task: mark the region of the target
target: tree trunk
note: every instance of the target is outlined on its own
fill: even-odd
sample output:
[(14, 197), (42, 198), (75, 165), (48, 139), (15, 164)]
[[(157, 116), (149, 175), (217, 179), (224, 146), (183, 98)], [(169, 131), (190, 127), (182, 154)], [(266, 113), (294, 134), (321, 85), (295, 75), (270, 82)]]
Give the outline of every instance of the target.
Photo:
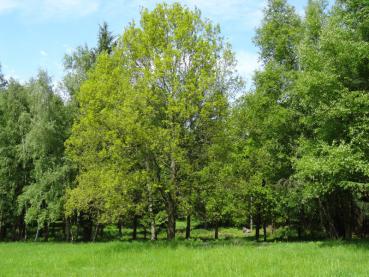
[(151, 227), (150, 228), (151, 236), (151, 240), (157, 240), (157, 232), (156, 227), (155, 216), (153, 212), (153, 202), (152, 197), (151, 186), (148, 186), (149, 194), (149, 209), (150, 223)]
[(156, 227), (155, 218), (152, 218), (151, 223), (151, 240), (157, 240), (157, 231)]
[(299, 218), (298, 231), (297, 229), (298, 233), (298, 239), (301, 240), (303, 236), (303, 232), (305, 225), (305, 219), (304, 210), (302, 206), (301, 209), (299, 211)]
[(21, 235), (20, 239), (23, 240), (26, 236), (26, 228), (27, 226), (23, 218), (22, 220), (22, 228)]
[(17, 241), (23, 239), (23, 228), (25, 224), (24, 221), (24, 212), (22, 212), (22, 214), (16, 217), (13, 228), (13, 234), (12, 236), (14, 241)]
[(274, 234), (275, 232), (275, 227), (276, 229), (275, 225), (275, 221), (273, 218), (271, 225), (271, 233)]
[(263, 226), (263, 239), (265, 243), (267, 239), (267, 231), (266, 224), (264, 221)]
[(47, 243), (49, 236), (49, 223), (47, 223), (45, 224), (44, 233), (44, 241), (46, 241)]
[(50, 236), (53, 238), (55, 238), (55, 224), (51, 224), (50, 227)]
[(37, 241), (39, 236), (39, 233), (40, 229), (38, 225), (37, 229), (34, 241)]
[(157, 230), (155, 220), (155, 218), (152, 218), (151, 221), (151, 240), (157, 240)]
[(79, 237), (79, 235), (81, 227), (81, 222), (80, 215), (81, 214), (77, 215), (77, 219), (76, 226), (75, 237), (72, 231), (72, 241), (78, 241)]
[(101, 224), (100, 223), (99, 233), (98, 234), (100, 237), (101, 240), (104, 236), (104, 233), (105, 225)]
[(219, 226), (217, 222), (215, 225), (214, 234), (214, 238), (217, 240), (219, 237)]
[(133, 229), (132, 236), (132, 240), (136, 240), (137, 238), (137, 231), (138, 219), (136, 215), (135, 215), (133, 219)]
[(2, 221), (0, 221), (0, 241), (4, 240), (6, 235), (6, 227), (4, 222)]
[(249, 205), (249, 209), (250, 213), (249, 211), (250, 216), (249, 221), (250, 222), (249, 224), (250, 226), (249, 225), (250, 229), (250, 232), (252, 232), (253, 228), (253, 217), (251, 212), (252, 208), (252, 200), (253, 200), (251, 196), (250, 198)]
[(301, 240), (302, 238), (302, 228), (300, 224), (299, 223), (297, 230), (298, 236), (298, 240)]
[(191, 227), (191, 216), (189, 213), (186, 218), (186, 239), (190, 239)]
[(91, 241), (93, 236), (93, 231), (92, 233), (93, 227), (92, 223), (89, 219), (85, 224), (83, 228), (83, 240), (86, 241)]
[(3, 231), (3, 239), (5, 240), (7, 237), (7, 233), (8, 235), (7, 230), (7, 225), (4, 224), (3, 229), (2, 233)]
[(92, 237), (92, 241), (95, 242), (99, 231), (99, 224), (96, 224), (94, 229), (93, 232)]
[[(151, 240), (157, 240), (157, 233), (156, 226), (155, 217), (153, 209), (153, 198), (152, 193), (153, 193), (151, 185), (151, 180), (149, 177), (147, 180), (147, 187), (149, 199), (149, 205), (148, 207), (150, 220), (150, 224)], [(148, 160), (146, 160), (145, 163), (145, 165), (147, 172), (150, 172), (150, 164)], [(157, 181), (161, 180), (159, 175), (160, 175), (157, 171)]]
[[(85, 218), (82, 217), (80, 221), (81, 224), (83, 229), (83, 241), (91, 241), (93, 238), (93, 223), (90, 216), (89, 216)], [(78, 234), (77, 235), (78, 237)]]
[(172, 156), (171, 161), (171, 166), (170, 164), (171, 173), (171, 182), (170, 186), (172, 186), (172, 187), (167, 194), (167, 212), (168, 216), (167, 233), (167, 239), (170, 240), (175, 239), (176, 224), (175, 207), (175, 194), (173, 191), (176, 186), (176, 164), (174, 159)]
[(320, 200), (318, 198), (317, 202), (319, 206), (318, 213), (319, 211), (319, 218), (320, 224), (322, 231), (327, 234), (328, 232), (328, 231), (325, 224), (324, 219), (322, 208), (322, 205)]
[(345, 202), (347, 203), (347, 205), (344, 210), (344, 236), (345, 240), (351, 240), (352, 238), (352, 203), (351, 196), (350, 194), (348, 198)]
[(121, 239), (123, 234), (122, 231), (122, 224), (121, 220), (119, 220), (118, 225), (118, 234), (120, 239)]
[(25, 225), (24, 230), (24, 241), (26, 241), (28, 236), (27, 230), (28, 232), (27, 227), (27, 225)]
[(320, 208), (324, 214), (327, 221), (328, 228), (326, 228), (326, 230), (328, 229), (329, 230), (329, 234), (331, 238), (337, 239), (338, 238), (338, 234), (333, 222), (328, 210), (327, 212), (323, 204), (319, 198), (318, 197), (318, 201)]
[(66, 241), (70, 241), (71, 239), (71, 235), (70, 237), (71, 231), (70, 221), (69, 219), (65, 219), (64, 237)]
[(255, 226), (255, 240), (258, 241), (259, 241), (260, 233), (260, 228), (261, 222), (260, 213), (261, 212), (257, 211)]
[(17, 223), (15, 222), (10, 231), (12, 238), (13, 241), (16, 241), (17, 239)]
[(168, 193), (167, 208), (168, 219), (167, 226), (167, 238), (168, 240), (172, 240), (175, 239), (176, 220), (175, 217), (175, 205), (170, 193)]

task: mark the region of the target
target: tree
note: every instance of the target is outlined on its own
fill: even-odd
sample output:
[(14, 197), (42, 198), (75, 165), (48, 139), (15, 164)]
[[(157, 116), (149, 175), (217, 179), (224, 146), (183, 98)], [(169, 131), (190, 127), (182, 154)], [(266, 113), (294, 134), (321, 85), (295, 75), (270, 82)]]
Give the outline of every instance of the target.
[(325, 231), (332, 237), (343, 237), (349, 240), (352, 235), (354, 222), (358, 222), (358, 217), (363, 212), (357, 207), (365, 205), (365, 196), (367, 192), (368, 172), (366, 168), (367, 161), (366, 156), (368, 152), (366, 138), (360, 134), (366, 131), (367, 121), (368, 99), (367, 100), (368, 83), (367, 79), (368, 73), (367, 63), (361, 58), (368, 56), (369, 49), (365, 34), (365, 21), (356, 21), (369, 11), (364, 6), (354, 1), (338, 1), (332, 14), (322, 26), (318, 40), (305, 40), (303, 45), (304, 53), (301, 60), (304, 71), (300, 74), (295, 86), (296, 96), (296, 106), (302, 115), (304, 126), (304, 138), (300, 140), (299, 157), (295, 162), (297, 171), (296, 179), (304, 185), (304, 194), (308, 200), (317, 202), (321, 217), (321, 223)]
[[(228, 46), (222, 41), (218, 27), (214, 27), (211, 23), (202, 21), (198, 10), (192, 11), (177, 4), (169, 5), (163, 4), (157, 6), (153, 11), (143, 10), (141, 14), (141, 27), (131, 24), (124, 33), (119, 46), (111, 56), (103, 55), (83, 87), (78, 99), (81, 104), (82, 116), (74, 127), (73, 134), (69, 142), (70, 148), (80, 156), (76, 159), (85, 170), (88, 175), (90, 171), (88, 167), (96, 168), (96, 155), (103, 150), (102, 157), (120, 157), (111, 163), (112, 158), (106, 158), (110, 168), (133, 176), (142, 169), (148, 174), (147, 183), (144, 187), (149, 190), (146, 195), (153, 195), (158, 191), (165, 204), (167, 216), (167, 239), (173, 239), (175, 235), (175, 224), (179, 203), (185, 198), (186, 180), (191, 173), (190, 164), (200, 160), (192, 152), (192, 146), (197, 145), (204, 147), (211, 145), (215, 132), (228, 106), (227, 95), (238, 86), (238, 80), (234, 75), (234, 57)], [(80, 137), (85, 133), (91, 133), (89, 141), (94, 140), (93, 144), (88, 144)], [(108, 182), (98, 182), (99, 187), (105, 192)], [(95, 128), (99, 129), (100, 136), (93, 135)], [(120, 186), (125, 190), (124, 181), (120, 179)], [(135, 180), (136, 186), (143, 186), (142, 182)], [(116, 154), (109, 152), (118, 146)]]
[(5, 87), (7, 85), (7, 81), (4, 76), (1, 69), (1, 63), (0, 65), (0, 89)]
[(97, 47), (95, 51), (98, 55), (99, 54), (103, 52), (107, 52), (109, 54), (114, 50), (112, 49), (116, 46), (116, 42), (114, 37), (110, 31), (109, 30), (107, 22), (103, 22), (103, 24), (101, 25), (99, 25), (99, 32), (98, 36)]
[(301, 21), (299, 17), (296, 13), (293, 7), (287, 4), (286, 0), (268, 0), (267, 6), (264, 10), (264, 15), (261, 27), (257, 29), (255, 40), (256, 45), (260, 46), (260, 59), (266, 64), (273, 61), (284, 66), (289, 70), (294, 69), (298, 66), (297, 51), (297, 47), (301, 38)]
[(24, 210), (18, 211), (17, 200), (23, 189), (31, 179), (30, 170), (32, 167), (31, 161), (26, 156), (25, 141), (25, 137), (29, 129), (30, 119), (29, 108), (26, 91), (19, 83), (11, 79), (6, 90), (0, 94), (0, 153), (0, 195), (0, 238), (6, 238), (8, 230), (12, 235), (12, 239), (20, 239), (24, 237), (26, 231), (24, 221)]
[(96, 57), (95, 56), (95, 52), (86, 45), (82, 46), (79, 46), (73, 53), (69, 55), (65, 55), (64, 60), (64, 67), (67, 72), (63, 80), (63, 85), (69, 94), (73, 102), (75, 96), (79, 90), (81, 85), (85, 80), (87, 78), (87, 74), (88, 70), (92, 67), (95, 62)]
[(108, 25), (105, 21), (102, 25), (99, 25), (99, 29), (97, 43), (97, 48), (91, 48), (86, 45), (77, 47), (77, 49), (70, 54), (66, 54), (64, 57), (64, 67), (67, 73), (64, 78), (63, 83), (64, 88), (66, 89), (72, 99), (72, 102), (75, 101), (74, 97), (79, 90), (81, 85), (87, 78), (87, 74), (89, 70), (93, 67), (99, 54), (106, 52), (109, 54), (111, 53), (116, 44), (114, 37), (109, 30)]
[[(88, 72), (94, 67), (97, 59), (100, 54), (105, 53), (110, 54), (116, 44), (114, 37), (109, 30), (106, 22), (99, 26), (99, 30), (97, 44), (97, 48), (91, 48), (86, 45), (77, 47), (77, 49), (71, 54), (64, 55), (64, 66), (67, 73), (63, 80), (63, 86), (68, 93), (70, 98), (67, 107), (72, 117), (72, 121), (76, 118), (80, 110), (79, 104), (77, 98), (77, 94), (79, 93), (81, 86), (86, 80), (88, 76)], [(85, 225), (84, 232), (85, 239), (89, 239), (92, 237), (91, 220), (87, 217), (83, 216), (82, 225)], [(75, 170), (75, 174), (77, 175), (78, 168), (74, 164)]]
[(25, 211), (24, 217), (26, 224), (37, 222), (37, 229), (36, 240), (39, 234), (39, 230), (45, 229), (45, 239), (48, 240), (49, 225), (63, 219), (63, 203), (65, 190), (68, 186), (70, 181), (68, 177), (70, 168), (65, 161), (64, 156), (64, 142), (69, 134), (71, 119), (61, 98), (54, 93), (51, 84), (51, 80), (46, 72), (40, 71), (36, 79), (32, 80), (26, 87), (28, 99), (30, 115), (29, 129), (24, 138), (25, 159), (31, 161), (32, 165), (31, 175), (31, 179), (23, 189), (22, 194), (18, 197), (19, 209)]
[(294, 82), (299, 65), (298, 45), (301, 38), (301, 20), (292, 7), (283, 0), (270, 0), (264, 11), (264, 17), (261, 25), (258, 29), (254, 41), (260, 49), (260, 58), (264, 65), (263, 70), (256, 72), (254, 77), (255, 91), (241, 98), (234, 110), (234, 124), (233, 139), (235, 147), (233, 156), (234, 162), (234, 174), (239, 178), (240, 190), (243, 194), (243, 210), (251, 210), (248, 214), (256, 224), (256, 239), (259, 235), (259, 228), (263, 225), (265, 233), (266, 224), (273, 222), (272, 212), (276, 195), (272, 192), (283, 180), (287, 180), (293, 172), (291, 157), (294, 155), (296, 140), (299, 135), (299, 128), (295, 111), (291, 109), (291, 88)]
[(236, 184), (237, 182), (233, 175), (232, 168), (232, 157), (231, 155), (233, 147), (231, 138), (229, 131), (229, 125), (231, 122), (228, 113), (218, 124), (220, 125), (214, 138), (211, 145), (206, 148), (206, 158), (205, 165), (200, 172), (200, 189), (198, 193), (201, 197), (200, 202), (204, 209), (201, 213), (197, 211), (197, 216), (202, 219), (207, 223), (214, 227), (214, 238), (219, 239), (219, 227), (223, 224), (232, 224), (236, 208), (236, 201), (238, 192)]
[(137, 239), (139, 227), (151, 231), (151, 239), (155, 240), (161, 227), (166, 227), (168, 239), (175, 239), (177, 219), (186, 220), (186, 239), (191, 238), (191, 221), (193, 217), (214, 230), (214, 238), (218, 240), (220, 227), (228, 225), (256, 227), (256, 241), (263, 227), (265, 241), (267, 237), (267, 225), (283, 228), (300, 239), (304, 236), (323, 236), (351, 239), (353, 234), (364, 237), (369, 233), (369, 155), (369, 6), (366, 1), (338, 0), (329, 12), (326, 0), (308, 0), (304, 17), (299, 17), (286, 0), (268, 0), (261, 26), (257, 29), (254, 41), (260, 52), (261, 69), (254, 73), (252, 90), (231, 101), (234, 92), (240, 93), (244, 82), (236, 75), (234, 55), (229, 44), (224, 40), (218, 26), (202, 18), (199, 9), (192, 10), (177, 3), (157, 5), (152, 11), (142, 9), (139, 24), (130, 23), (120, 37), (115, 38), (104, 21), (99, 28), (96, 48), (81, 46), (65, 58), (66, 75), (63, 83), (71, 98), (64, 99), (54, 90), (51, 79), (46, 72), (40, 71), (37, 76), (24, 84), (5, 78), (0, 69), (0, 239), (26, 239), (31, 236), (47, 238), (62, 227), (67, 240), (97, 240), (107, 225), (117, 224), (121, 234), (122, 226), (133, 227), (132, 239)]

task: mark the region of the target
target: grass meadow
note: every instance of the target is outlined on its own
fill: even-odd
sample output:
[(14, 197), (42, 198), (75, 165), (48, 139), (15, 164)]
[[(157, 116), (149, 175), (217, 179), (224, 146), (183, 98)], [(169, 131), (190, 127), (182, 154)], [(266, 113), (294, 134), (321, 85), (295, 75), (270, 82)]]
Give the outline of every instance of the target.
[(226, 237), (227, 229), (221, 231), (222, 238), (217, 241), (210, 239), (194, 239), (186, 241), (182, 239), (170, 242), (163, 240), (154, 242), (141, 240), (135, 241), (124, 240), (120, 241), (88, 243), (35, 242), (16, 242), (0, 243), (0, 276), (315, 276), (369, 276), (369, 241), (355, 241), (350, 242), (338, 241), (288, 242), (269, 241), (265, 243), (257, 243), (245, 238)]

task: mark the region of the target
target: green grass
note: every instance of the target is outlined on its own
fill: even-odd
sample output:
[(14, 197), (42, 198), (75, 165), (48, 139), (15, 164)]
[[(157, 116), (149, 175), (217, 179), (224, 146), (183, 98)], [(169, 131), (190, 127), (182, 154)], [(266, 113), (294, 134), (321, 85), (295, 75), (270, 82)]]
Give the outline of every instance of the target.
[(160, 241), (155, 242), (143, 241), (130, 242), (130, 241), (99, 243), (78, 243), (74, 244), (64, 243), (0, 243), (0, 276), (213, 276), (337, 276), (369, 276), (369, 242), (353, 242), (349, 243), (341, 242), (279, 242), (255, 243), (242, 239), (216, 240), (203, 241), (199, 240), (170, 242)]

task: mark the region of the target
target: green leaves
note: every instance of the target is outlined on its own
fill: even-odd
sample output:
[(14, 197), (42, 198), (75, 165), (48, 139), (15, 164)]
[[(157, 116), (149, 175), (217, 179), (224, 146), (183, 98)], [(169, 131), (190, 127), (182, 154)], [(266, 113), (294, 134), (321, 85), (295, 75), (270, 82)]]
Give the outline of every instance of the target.
[(262, 26), (257, 31), (255, 42), (261, 49), (260, 56), (262, 61), (266, 64), (273, 60), (279, 64), (286, 66), (289, 70), (296, 68), (298, 62), (297, 57), (297, 48), (298, 44), (301, 39), (301, 21), (299, 17), (292, 6), (288, 5), (285, 0), (269, 0), (267, 6), (264, 10), (264, 17), (262, 22)]
[(69, 133), (70, 118), (62, 100), (52, 89), (51, 80), (46, 72), (40, 71), (37, 78), (24, 85), (11, 81), (4, 93), (0, 95), (0, 112), (1, 116), (0, 123), (0, 150), (1, 154), (0, 163), (0, 191), (6, 192), (0, 203), (0, 221), (5, 222), (17, 216), (24, 217), (26, 224), (36, 223), (40, 228), (53, 222), (60, 220), (63, 216), (63, 205), (65, 189), (71, 183), (70, 176), (71, 169), (64, 159), (64, 148), (63, 144)]
[(174, 238), (176, 218), (196, 216), (216, 227), (223, 223), (244, 224), (246, 217), (254, 217), (258, 225), (270, 223), (296, 227), (300, 236), (304, 227), (311, 233), (325, 231), (333, 237), (351, 236), (353, 224), (368, 214), (364, 209), (368, 193), (369, 173), (369, 71), (368, 6), (365, 1), (339, 0), (328, 13), (326, 0), (309, 0), (303, 18), (284, 0), (269, 0), (264, 11), (264, 18), (254, 38), (264, 67), (255, 73), (253, 89), (234, 102), (229, 100), (243, 89), (243, 82), (237, 74), (234, 53), (221, 34), (219, 26), (202, 19), (199, 9), (192, 10), (179, 4), (159, 4), (152, 10), (142, 9), (139, 24), (131, 23), (117, 39), (111, 34), (106, 23), (100, 26), (97, 48), (81, 47), (65, 58), (66, 75), (63, 84), (71, 98), (64, 101), (57, 94), (47, 73), (42, 71), (25, 86), (11, 80), (7, 83), (0, 71), (0, 227), (17, 217), (24, 218), (27, 224), (37, 224), (39, 229), (67, 215), (69, 225), (73, 217), (86, 222), (86, 228), (101, 224), (131, 222), (156, 229), (155, 224), (167, 224), (168, 238)]
[[(172, 5), (158, 4), (153, 11), (143, 10), (141, 14), (140, 27), (132, 23), (125, 31), (111, 55), (105, 53), (100, 55), (76, 97), (80, 106), (80, 116), (73, 126), (72, 136), (67, 141), (67, 149), (71, 158), (78, 163), (81, 169), (78, 187), (69, 193), (68, 210), (74, 209), (88, 211), (97, 210), (112, 220), (116, 217), (108, 217), (114, 213), (123, 217), (140, 216), (149, 212), (148, 207), (155, 210), (163, 204), (167, 206), (168, 220), (183, 205), (185, 211), (192, 210), (193, 196), (199, 183), (198, 174), (209, 162), (212, 154), (210, 149), (211, 145), (216, 143), (223, 130), (228, 107), (228, 95), (242, 84), (235, 74), (234, 56), (229, 46), (224, 44), (219, 28), (207, 21), (203, 21), (198, 10), (191, 10), (176, 3)], [(117, 176), (112, 181), (111, 175)]]

